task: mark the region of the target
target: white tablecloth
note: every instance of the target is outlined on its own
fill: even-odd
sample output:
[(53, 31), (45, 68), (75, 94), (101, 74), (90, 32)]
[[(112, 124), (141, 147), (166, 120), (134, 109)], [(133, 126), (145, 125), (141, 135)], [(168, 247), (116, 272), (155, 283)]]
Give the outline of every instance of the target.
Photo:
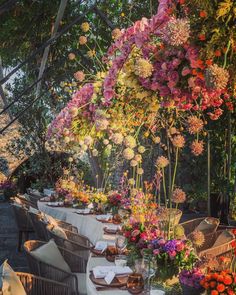
[[(75, 209), (71, 208), (67, 208), (53, 207), (47, 206), (45, 202), (38, 202), (38, 206), (39, 210), (60, 220), (65, 221), (69, 223), (78, 228), (79, 233), (88, 237), (93, 244), (100, 240), (114, 240), (116, 236), (104, 234), (103, 228), (107, 225), (96, 220), (96, 216), (92, 215), (81, 215), (74, 213)], [(87, 292), (88, 295), (129, 295), (128, 291), (124, 291), (116, 289), (112, 290), (102, 291), (97, 291), (95, 286), (89, 278), (90, 272), (92, 268), (99, 265), (101, 266), (110, 265), (115, 265), (109, 262), (104, 258), (100, 257), (93, 257), (91, 256), (88, 261), (86, 278)]]

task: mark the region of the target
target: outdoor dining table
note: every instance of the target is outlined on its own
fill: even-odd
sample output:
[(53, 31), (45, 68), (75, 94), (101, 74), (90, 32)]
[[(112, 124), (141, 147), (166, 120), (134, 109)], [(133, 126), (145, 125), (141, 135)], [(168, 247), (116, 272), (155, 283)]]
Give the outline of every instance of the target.
[[(107, 223), (102, 223), (96, 220), (96, 215), (82, 215), (75, 213), (76, 209), (72, 208), (60, 207), (51, 207), (47, 205), (47, 203), (38, 201), (38, 206), (39, 210), (53, 217), (66, 222), (70, 223), (78, 228), (78, 232), (83, 235), (89, 238), (94, 245), (98, 241), (103, 241), (101, 240), (110, 241), (115, 241), (115, 235), (104, 234), (104, 227), (110, 225)], [(96, 290), (97, 286), (93, 284), (89, 277), (92, 269), (96, 266), (103, 266), (116, 265), (113, 263), (107, 261), (105, 257), (95, 257), (91, 254), (88, 261), (86, 275), (87, 295), (110, 295), (115, 293), (117, 295), (127, 295), (130, 293), (125, 290), (113, 289), (109, 289), (104, 291)]]

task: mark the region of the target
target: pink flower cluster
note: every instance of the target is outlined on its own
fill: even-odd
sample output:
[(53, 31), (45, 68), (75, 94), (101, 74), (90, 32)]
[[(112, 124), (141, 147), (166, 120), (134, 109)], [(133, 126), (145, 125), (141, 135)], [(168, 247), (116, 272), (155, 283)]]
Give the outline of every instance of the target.
[[(141, 49), (143, 59), (152, 60), (153, 71), (151, 76), (146, 78), (137, 76), (137, 78), (143, 87), (158, 93), (163, 98), (162, 107), (175, 106), (182, 110), (205, 110), (210, 108), (214, 108), (214, 113), (209, 117), (214, 119), (218, 118), (219, 108), (222, 104), (227, 83), (222, 84), (226, 87), (216, 87), (209, 88), (206, 82), (206, 75), (208, 67), (201, 59), (198, 48), (192, 39), (190, 44), (189, 36), (191, 32), (189, 22), (187, 18), (177, 19), (171, 16), (172, 0), (161, 0), (159, 4), (158, 12), (153, 18), (149, 20), (145, 18), (137, 22), (131, 27), (124, 31), (122, 34), (108, 50), (108, 56), (112, 61), (112, 65), (106, 78), (104, 84), (104, 90), (105, 104), (110, 105), (112, 98), (116, 97), (115, 88), (118, 73), (122, 68), (124, 64), (130, 57), (130, 53), (133, 45)], [(223, 71), (219, 66), (214, 73), (214, 79), (218, 81)], [(161, 42), (154, 42), (157, 38), (161, 39)], [(119, 50), (119, 54), (115, 53)]]
[(78, 110), (76, 109), (80, 108), (84, 111), (82, 111), (83, 116), (88, 117), (90, 117), (94, 110), (93, 105), (89, 103), (94, 92), (93, 85), (94, 84), (85, 84), (82, 88), (73, 95), (72, 100), (70, 100), (66, 107), (62, 110), (52, 122), (49, 127), (48, 129), (47, 138), (49, 138), (53, 135), (54, 135), (58, 138), (71, 135), (69, 129), (70, 129), (73, 117), (73, 110)]

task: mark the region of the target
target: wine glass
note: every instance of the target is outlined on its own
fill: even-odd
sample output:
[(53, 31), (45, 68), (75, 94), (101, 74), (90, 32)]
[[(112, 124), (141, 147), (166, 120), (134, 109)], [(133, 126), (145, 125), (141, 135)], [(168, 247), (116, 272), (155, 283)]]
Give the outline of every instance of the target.
[(115, 241), (118, 252), (118, 254), (122, 254), (123, 251), (126, 247), (126, 239), (125, 237), (121, 235), (117, 235), (116, 238), (116, 243)]
[(155, 274), (156, 270), (156, 264), (155, 259), (149, 256), (144, 258), (136, 260), (135, 263), (135, 271), (142, 274), (145, 281), (147, 281), (147, 285), (146, 285), (148, 293), (150, 291), (151, 279)]

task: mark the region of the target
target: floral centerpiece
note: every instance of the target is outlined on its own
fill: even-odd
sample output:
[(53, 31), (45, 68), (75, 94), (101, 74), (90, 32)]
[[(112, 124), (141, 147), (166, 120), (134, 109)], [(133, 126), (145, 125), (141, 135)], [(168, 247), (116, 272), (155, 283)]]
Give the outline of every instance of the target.
[(183, 291), (183, 295), (198, 295), (202, 293), (203, 291), (203, 289), (200, 283), (203, 279), (204, 278), (204, 274), (200, 268), (194, 267), (196, 268), (194, 268), (190, 270), (183, 269), (180, 273), (179, 276), (179, 280), (181, 284)]
[(94, 210), (99, 212), (101, 213), (105, 211), (105, 206), (107, 203), (107, 195), (102, 191), (94, 189), (94, 190), (91, 191), (90, 196), (90, 200), (93, 204), (94, 208)]
[(70, 205), (74, 204), (78, 206), (85, 206), (90, 202), (90, 198), (89, 191), (86, 191), (86, 190), (82, 183), (79, 182), (73, 179), (66, 179), (60, 178), (57, 182), (55, 186), (56, 194), (57, 192), (57, 198), (60, 200), (64, 201), (65, 206), (66, 205)]
[(224, 271), (212, 271), (207, 274), (201, 282), (201, 284), (208, 294), (213, 295), (218, 295), (222, 294), (235, 295), (236, 293), (236, 274), (231, 272), (227, 270), (222, 270)]
[(109, 192), (107, 198), (107, 202), (110, 207), (111, 207), (112, 211), (112, 213), (113, 215), (118, 214), (118, 210), (121, 205), (122, 197), (123, 196), (119, 193), (115, 191), (111, 191), (113, 192)]
[(145, 251), (146, 254), (154, 256), (157, 262), (157, 279), (164, 282), (168, 282), (168, 280), (178, 275), (181, 270), (186, 269), (192, 269), (194, 264), (198, 259), (192, 246), (190, 241), (186, 240), (173, 239), (169, 240), (165, 240), (164, 238), (159, 237), (154, 239), (147, 243)]
[(13, 181), (9, 180), (4, 180), (6, 181), (1, 181), (0, 184), (0, 190), (2, 190), (5, 198), (7, 200), (11, 199), (10, 198), (15, 196), (17, 192), (16, 185)]

